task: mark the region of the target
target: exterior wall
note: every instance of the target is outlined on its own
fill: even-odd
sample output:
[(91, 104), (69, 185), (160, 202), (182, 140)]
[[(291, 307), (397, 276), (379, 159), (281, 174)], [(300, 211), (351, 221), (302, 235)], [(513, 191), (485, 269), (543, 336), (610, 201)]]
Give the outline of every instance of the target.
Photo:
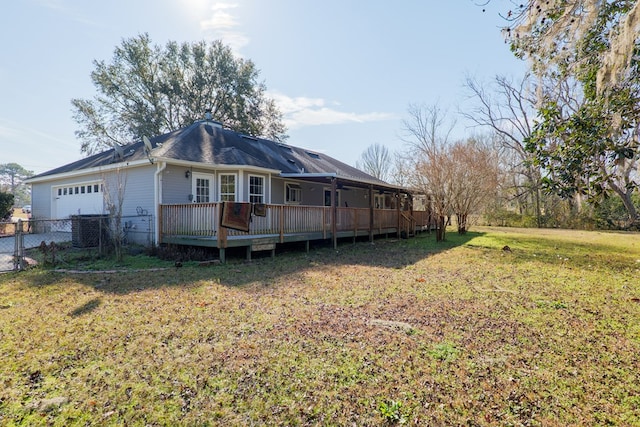
[(252, 176), (263, 177), (264, 191), (263, 193), (264, 197), (263, 203), (272, 203), (273, 197), (272, 180), (270, 174), (251, 172), (245, 171), (242, 175), (241, 181), (242, 193), (242, 201), (249, 201), (250, 193), (250, 177)]
[(52, 193), (51, 186), (45, 183), (39, 183), (37, 184), (32, 184), (31, 190), (32, 218), (45, 219), (51, 218)]
[[(221, 175), (228, 174), (236, 175), (236, 201), (243, 201), (245, 202), (249, 200), (249, 184), (251, 176), (258, 176), (263, 178), (264, 188), (264, 203), (272, 203), (272, 192), (273, 186), (270, 180), (270, 174), (236, 169), (226, 169), (210, 170), (198, 168), (189, 168), (182, 166), (168, 165), (166, 169), (162, 172), (162, 204), (173, 204), (192, 203), (195, 197), (193, 194), (194, 175), (203, 174), (210, 175), (212, 180), (211, 184), (212, 188), (211, 197), (211, 202), (216, 202), (220, 201), (220, 188), (219, 184)], [(189, 170), (189, 178), (184, 174)]]
[(341, 204), (340, 207), (364, 208), (369, 207), (369, 200), (368, 196), (369, 190), (360, 188), (350, 188), (339, 190), (341, 194), (340, 200)]
[[(331, 187), (330, 183), (318, 183), (307, 181), (300, 181), (291, 179), (273, 178), (272, 191), (272, 204), (287, 204), (285, 187), (286, 183), (294, 183), (300, 186), (302, 194), (300, 202), (295, 204), (311, 206), (321, 206), (325, 205), (325, 191), (330, 191)], [(349, 187), (337, 190), (339, 207), (345, 207), (345, 202), (349, 207), (360, 208), (366, 208), (370, 206), (369, 197), (369, 188), (361, 188)]]
[(73, 186), (87, 183), (102, 182), (103, 176), (99, 173), (93, 173), (80, 176), (69, 177), (56, 179), (49, 181), (32, 184), (32, 218), (37, 219), (59, 219), (53, 209), (56, 196), (53, 189), (61, 186)]
[(123, 193), (122, 216), (131, 216), (138, 215), (139, 211), (143, 210), (152, 215), (154, 212), (154, 178), (155, 166), (149, 165), (140, 167), (124, 169), (112, 172), (104, 176), (106, 199), (118, 204), (120, 188)]
[(157, 167), (150, 164), (144, 166), (113, 171), (104, 177), (105, 199), (112, 203), (118, 204), (120, 192), (122, 197), (121, 221), (119, 225), (123, 230), (129, 243), (136, 243), (148, 246), (152, 243), (155, 226), (154, 190), (154, 174)]
[(288, 183), (298, 184), (301, 189), (301, 199), (299, 203), (290, 203), (294, 204), (312, 206), (322, 206), (324, 203), (323, 188), (326, 186), (318, 183), (287, 179), (273, 177), (272, 182), (272, 204), (287, 204), (285, 197), (286, 196), (285, 185)]
[[(63, 219), (55, 213), (57, 204), (62, 196), (58, 196), (57, 188), (71, 188), (98, 185), (101, 190), (99, 200), (92, 205), (90, 210), (79, 208), (81, 215), (87, 214), (108, 213), (105, 200), (110, 200), (114, 203), (119, 203), (119, 187), (122, 191), (122, 226), (128, 228), (128, 240), (133, 243), (150, 244), (153, 238), (154, 224), (149, 221), (149, 215), (154, 215), (155, 211), (154, 202), (154, 174), (156, 167), (152, 165), (123, 168), (119, 171), (98, 172), (75, 176), (55, 178), (49, 181), (32, 184), (32, 219)], [(93, 191), (90, 195), (85, 192), (85, 196), (95, 199)], [(79, 194), (77, 200), (79, 204), (83, 195)]]
[(161, 173), (162, 189), (162, 204), (175, 204), (190, 203), (189, 196), (192, 192), (192, 188), (191, 183), (193, 178), (190, 176), (189, 180), (185, 177), (185, 173), (188, 169), (192, 176), (192, 172), (187, 168), (182, 166), (168, 165), (165, 170)]
[[(324, 188), (328, 186), (323, 184), (309, 183), (302, 183), (302, 200), (301, 204), (305, 205), (318, 206), (324, 206)], [(330, 190), (330, 185), (328, 187)]]

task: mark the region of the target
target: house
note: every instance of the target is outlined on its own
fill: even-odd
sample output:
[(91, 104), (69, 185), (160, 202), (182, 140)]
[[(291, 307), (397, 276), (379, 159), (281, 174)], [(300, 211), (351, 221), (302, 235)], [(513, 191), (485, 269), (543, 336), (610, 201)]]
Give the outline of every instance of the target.
[[(235, 132), (212, 120), (202, 120), (179, 130), (108, 150), (35, 176), (28, 180), (32, 187), (32, 212), (35, 219), (58, 219), (78, 216), (113, 213), (113, 207), (127, 221), (122, 222), (130, 229), (149, 228), (148, 237), (141, 233), (136, 234), (139, 243), (167, 243), (212, 246), (223, 249), (233, 244), (248, 247), (248, 252), (262, 248), (273, 249), (275, 244), (294, 239), (336, 238), (353, 235), (399, 232), (401, 227), (422, 227), (429, 217), (424, 211), (417, 220), (411, 209), (411, 195), (406, 190), (384, 182), (324, 154)], [(223, 206), (246, 209), (250, 206), (259, 208), (248, 215), (252, 224), (247, 231), (223, 226)]]

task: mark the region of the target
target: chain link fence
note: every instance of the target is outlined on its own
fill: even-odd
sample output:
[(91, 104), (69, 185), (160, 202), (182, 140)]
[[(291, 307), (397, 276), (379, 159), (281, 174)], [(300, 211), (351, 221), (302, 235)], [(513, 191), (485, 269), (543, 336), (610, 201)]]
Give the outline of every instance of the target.
[(0, 222), (0, 271), (22, 270), (25, 265), (25, 250), (53, 244), (69, 243), (73, 248), (81, 249), (97, 249), (99, 253), (104, 254), (108, 253), (118, 244), (122, 247), (137, 245), (148, 247), (152, 246), (155, 240), (153, 219), (152, 215), (144, 215), (113, 217), (106, 215), (78, 215), (66, 219), (48, 220), (29, 219), (12, 222)]

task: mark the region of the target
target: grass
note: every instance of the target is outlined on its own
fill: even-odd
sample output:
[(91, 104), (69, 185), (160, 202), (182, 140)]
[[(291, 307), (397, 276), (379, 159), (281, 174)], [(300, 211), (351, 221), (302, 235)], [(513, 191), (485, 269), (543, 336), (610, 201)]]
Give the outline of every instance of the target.
[(40, 268), (0, 276), (0, 425), (301, 425), (640, 425), (640, 284), (640, 234), (482, 228), (463, 237), (450, 233), (447, 242), (438, 245), (430, 235), (402, 241), (386, 240), (281, 255), (248, 263), (233, 259), (225, 265), (138, 272), (63, 274)]

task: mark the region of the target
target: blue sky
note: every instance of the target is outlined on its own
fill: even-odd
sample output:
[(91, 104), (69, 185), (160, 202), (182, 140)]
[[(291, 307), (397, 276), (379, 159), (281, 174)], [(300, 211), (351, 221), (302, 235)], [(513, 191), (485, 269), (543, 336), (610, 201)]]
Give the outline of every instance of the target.
[[(404, 1), (358, 0), (231, 0), (223, 2), (208, 0), (113, 0), (106, 2), (75, 0), (21, 0), (5, 3), (0, 20), (0, 38), (2, 45), (0, 63), (0, 163), (15, 162), (38, 173), (81, 158), (70, 102), (71, 98), (90, 98), (96, 93), (89, 79), (94, 59), (110, 61), (114, 49), (123, 39), (147, 32), (155, 43), (222, 39), (239, 55), (254, 62), (272, 97), (277, 100), (289, 128), (289, 144), (322, 152), (353, 165), (368, 146), (375, 143), (383, 144), (393, 151), (402, 149), (403, 124), (410, 104), (438, 104), (454, 118), (459, 108), (464, 108), (468, 95), (463, 86), (466, 75), (487, 81), (497, 74), (518, 77), (525, 71), (525, 64), (513, 57), (498, 30), (503, 23), (498, 14), (510, 6), (506, 0), (494, 0), (484, 7), (471, 0), (408, 0)], [(460, 138), (477, 132), (457, 118), (456, 136)]]

